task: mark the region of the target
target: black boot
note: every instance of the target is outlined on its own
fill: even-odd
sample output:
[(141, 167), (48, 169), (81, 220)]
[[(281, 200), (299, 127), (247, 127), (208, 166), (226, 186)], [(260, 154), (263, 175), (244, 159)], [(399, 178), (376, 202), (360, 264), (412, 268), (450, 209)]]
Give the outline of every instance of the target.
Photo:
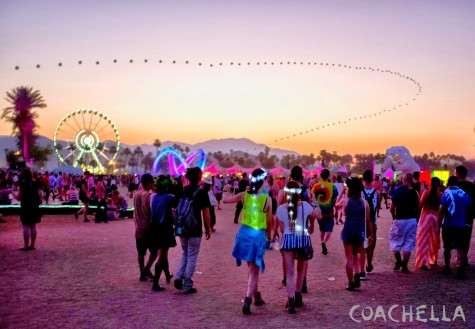
[(360, 288), (361, 286), (360, 275), (359, 273), (355, 273), (354, 276), (354, 287), (356, 288)]
[(153, 282), (152, 290), (155, 291), (161, 291), (165, 289), (159, 285), (159, 281), (163, 267), (161, 263), (157, 262), (155, 266), (155, 274)]
[(411, 272), (408, 269), (408, 260), (403, 260), (402, 265), (402, 272), (407, 274)]
[(396, 263), (394, 269), (395, 271), (399, 270), (402, 266), (402, 262), (401, 255), (398, 251), (396, 254), (395, 252)]
[(260, 306), (265, 304), (265, 301), (263, 300), (260, 292), (256, 292), (254, 295), (254, 305), (256, 306)]
[(295, 306), (295, 298), (288, 298), (288, 303), (287, 301), (286, 307), (288, 311), (290, 314), (294, 314), (296, 313)]
[(169, 284), (170, 283), (172, 278), (173, 278), (173, 273), (172, 275), (169, 271), (169, 266), (168, 259), (167, 261), (163, 263), (163, 272), (164, 272), (167, 284)]
[(308, 293), (307, 282), (306, 276), (305, 275), (301, 291), (301, 293)]
[(250, 314), (251, 314), (251, 310), (250, 310), (252, 302), (252, 298), (248, 297), (246, 297), (245, 296), (244, 301), (242, 308), (242, 313), (247, 315)]
[(295, 307), (303, 307), (302, 293), (300, 292), (295, 292)]
[(347, 284), (349, 285), (345, 288), (350, 291), (354, 291), (355, 289), (355, 283), (352, 281), (351, 281)]

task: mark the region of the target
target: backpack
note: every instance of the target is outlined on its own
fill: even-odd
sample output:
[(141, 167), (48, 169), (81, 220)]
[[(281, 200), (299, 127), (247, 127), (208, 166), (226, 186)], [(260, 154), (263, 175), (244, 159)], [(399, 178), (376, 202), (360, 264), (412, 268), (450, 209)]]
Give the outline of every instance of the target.
[(194, 197), (196, 196), (200, 189), (198, 187), (193, 194), (191, 198), (185, 195), (180, 198), (177, 208), (176, 207), (175, 224), (174, 222), (175, 227), (176, 235), (183, 237), (189, 236), (197, 226), (198, 222), (194, 215), (193, 202)]
[(376, 218), (376, 214), (375, 205), (373, 201), (374, 199), (375, 193), (376, 195), (377, 190), (373, 188), (373, 191), (369, 194), (368, 195), (364, 189), (363, 192), (366, 201), (368, 202), (370, 211), (370, 218), (373, 223), (375, 222)]

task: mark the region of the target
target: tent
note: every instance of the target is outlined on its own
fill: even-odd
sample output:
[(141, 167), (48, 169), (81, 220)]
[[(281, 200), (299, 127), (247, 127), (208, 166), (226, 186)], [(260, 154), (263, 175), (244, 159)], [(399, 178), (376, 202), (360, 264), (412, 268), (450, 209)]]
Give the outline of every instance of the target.
[(249, 169), (244, 169), (243, 167), (243, 171), (247, 172), (249, 175), (255, 170), (261, 168), (259, 165), (255, 165), (255, 166)]
[(281, 166), (274, 168), (269, 171), (275, 176), (280, 176), (285, 175), (289, 173), (289, 171), (285, 169)]
[(203, 169), (203, 173), (206, 175), (218, 175), (222, 173), (222, 172), (223, 171), (216, 167), (216, 166), (213, 162), (211, 165), (206, 168)]
[(56, 173), (62, 172), (68, 174), (79, 175), (83, 174), (83, 172), (82, 168), (78, 167), (75, 167), (71, 165), (64, 165), (49, 171)]
[(238, 166), (236, 165), (230, 168), (226, 169), (225, 173), (228, 174), (233, 174), (235, 175), (239, 173), (242, 173), (242, 169)]

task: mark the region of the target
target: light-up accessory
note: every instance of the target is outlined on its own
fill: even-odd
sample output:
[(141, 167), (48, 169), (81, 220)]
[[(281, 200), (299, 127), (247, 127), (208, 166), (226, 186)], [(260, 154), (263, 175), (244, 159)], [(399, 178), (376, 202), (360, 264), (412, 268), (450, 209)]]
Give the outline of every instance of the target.
[[(301, 188), (290, 188), (284, 187), (284, 191), (288, 194), (301, 194), (302, 190)], [(288, 198), (289, 200), (289, 197)]]
[(259, 181), (264, 181), (267, 176), (267, 172), (263, 169), (262, 168), (263, 172), (263, 173), (257, 176), (253, 176), (252, 174), (249, 176), (252, 183), (255, 183)]
[[(200, 149), (196, 151), (187, 158), (185, 159), (179, 151), (172, 147), (167, 147), (160, 152), (156, 158), (154, 162), (152, 173), (154, 175), (158, 175), (160, 170), (159, 166), (161, 158), (168, 155), (168, 162), (171, 176), (175, 177), (184, 174), (186, 170), (195, 159), (198, 159), (196, 166), (203, 170), (205, 166), (206, 160), (206, 155), (204, 151)], [(177, 167), (176, 161), (180, 164)]]

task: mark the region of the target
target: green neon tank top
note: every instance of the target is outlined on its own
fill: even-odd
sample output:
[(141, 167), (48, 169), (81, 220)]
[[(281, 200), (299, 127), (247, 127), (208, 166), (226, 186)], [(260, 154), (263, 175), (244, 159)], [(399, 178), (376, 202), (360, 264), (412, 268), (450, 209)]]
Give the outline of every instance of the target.
[(252, 228), (260, 230), (262, 229), (266, 229), (267, 223), (266, 218), (266, 214), (264, 211), (268, 195), (266, 194), (262, 194), (258, 196), (251, 194), (247, 192), (244, 192), (243, 203), (243, 212), (242, 219), (241, 223)]

